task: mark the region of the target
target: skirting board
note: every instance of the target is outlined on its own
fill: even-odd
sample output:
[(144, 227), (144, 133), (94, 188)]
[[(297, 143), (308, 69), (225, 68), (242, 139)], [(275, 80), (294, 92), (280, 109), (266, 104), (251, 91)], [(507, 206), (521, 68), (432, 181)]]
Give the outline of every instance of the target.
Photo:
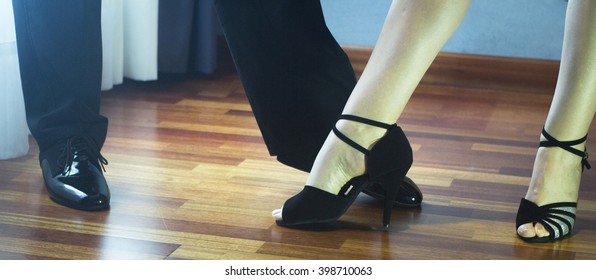
[[(476, 88), (512, 91), (537, 92), (552, 94), (555, 88), (560, 62), (556, 60), (548, 60), (469, 54), (440, 52), (422, 79), (421, 83)], [(372, 52), (373, 47), (342, 46), (349, 57), (357, 76), (362, 72)], [(225, 39), (222, 35), (218, 40), (219, 52), (219, 71), (227, 72), (235, 69)]]
[[(422, 79), (421, 83), (459, 86), (472, 88), (476, 87), (499, 90), (533, 92), (543, 92), (551, 95), (555, 88), (560, 61), (556, 60), (546, 60), (469, 54), (440, 52)], [(361, 73), (372, 52), (372, 48), (366, 47), (343, 46), (351, 61), (356, 73)]]

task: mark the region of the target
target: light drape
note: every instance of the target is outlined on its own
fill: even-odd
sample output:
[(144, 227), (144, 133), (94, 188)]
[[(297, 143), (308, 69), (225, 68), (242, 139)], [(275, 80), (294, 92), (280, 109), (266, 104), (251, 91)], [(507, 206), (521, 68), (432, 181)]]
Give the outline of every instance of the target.
[(12, 10), (12, 0), (0, 0), (0, 159), (5, 159), (18, 157), (27, 154), (29, 148), (28, 139), (29, 131), (26, 124), (25, 115), (24, 101), (22, 93), (16, 45), (16, 38), (14, 28), (14, 20)]
[[(216, 51), (217, 23), (213, 0), (169, 0), (165, 1), (153, 0), (102, 0), (102, 45), (103, 51), (102, 90), (107, 90), (123, 82), (124, 78), (142, 81), (157, 80), (159, 71), (176, 73), (193, 71), (209, 74), (215, 70), (216, 62)], [(28, 141), (29, 131), (26, 124), (25, 111), (19, 71), (11, 0), (0, 0), (0, 159), (13, 158), (27, 154), (29, 148)], [(181, 40), (170, 40), (172, 34), (176, 35)], [(160, 10), (168, 11), (160, 15)], [(164, 34), (160, 40), (158, 33)]]
[(102, 0), (102, 35), (103, 57), (102, 84), (102, 90), (107, 90), (118, 84), (122, 83), (124, 77), (140, 81), (157, 80), (158, 11), (159, 5), (159, 0)]
[(176, 73), (197, 72), (205, 74), (210, 74), (214, 72), (216, 67), (218, 22), (214, 8), (214, 0), (169, 0), (165, 1), (153, 0), (102, 0), (102, 24), (103, 58), (102, 90), (107, 90), (118, 84), (122, 83), (124, 78), (142, 81), (156, 80), (159, 72)]

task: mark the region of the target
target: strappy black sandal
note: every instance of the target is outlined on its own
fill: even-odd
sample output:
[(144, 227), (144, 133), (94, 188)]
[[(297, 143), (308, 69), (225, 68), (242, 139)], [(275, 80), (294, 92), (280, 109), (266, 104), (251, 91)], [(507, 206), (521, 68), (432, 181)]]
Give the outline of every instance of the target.
[[(531, 243), (542, 243), (556, 241), (570, 236), (576, 218), (577, 202), (564, 202), (554, 203), (540, 206), (522, 197), (518, 210), (516, 220), (516, 231), (523, 224), (530, 223), (534, 224), (539, 223), (543, 225), (545, 229), (549, 232), (549, 236), (541, 237), (536, 236), (528, 238), (518, 235), (521, 240)], [(582, 158), (582, 172), (585, 168), (590, 169), (591, 167), (588, 161), (588, 155), (586, 151), (581, 151), (571, 147), (580, 144), (587, 140), (587, 135), (580, 139), (572, 141), (559, 141), (546, 132), (543, 127), (542, 134), (547, 140), (540, 142), (540, 147), (559, 147)]]
[(395, 124), (387, 124), (351, 115), (342, 115), (340, 119), (353, 121), (385, 129), (387, 130), (386, 134), (382, 137), (368, 150), (347, 137), (336, 128), (332, 130), (338, 138), (352, 147), (365, 154), (365, 163), (366, 169), (365, 174), (352, 178), (341, 188), (339, 194), (335, 195), (311, 186), (306, 185), (302, 191), (285, 202), (282, 212), (283, 220), (276, 220), (277, 224), (283, 226), (298, 226), (324, 224), (336, 221), (343, 215), (352, 204), (360, 192), (368, 185), (377, 184), (384, 187), (385, 191), (383, 221), (385, 227), (389, 226), (392, 208), (399, 185), (403, 180), (413, 161), (412, 150), (408, 140), (402, 130)]

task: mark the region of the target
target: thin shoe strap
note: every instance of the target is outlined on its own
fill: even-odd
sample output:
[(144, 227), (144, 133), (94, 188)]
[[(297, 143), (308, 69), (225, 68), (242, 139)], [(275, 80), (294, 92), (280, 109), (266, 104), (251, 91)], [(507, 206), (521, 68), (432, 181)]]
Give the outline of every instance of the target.
[(546, 131), (543, 127), (542, 134), (547, 140), (540, 142), (540, 147), (557, 147), (561, 148), (578, 156), (582, 158), (582, 170), (584, 167), (588, 169), (592, 168), (588, 160), (588, 152), (579, 150), (570, 146), (581, 144), (587, 140), (587, 135), (577, 140), (569, 141), (560, 141), (556, 139), (548, 133)]
[[(358, 122), (385, 129), (389, 130), (397, 126), (394, 124), (388, 124), (372, 120), (357, 116), (344, 114), (339, 117), (340, 120), (349, 120)], [(352, 147), (356, 149), (366, 155), (368, 156), (369, 150), (350, 139), (338, 130), (337, 127), (333, 127), (333, 131), (337, 137)]]
[(344, 114), (339, 117), (339, 119), (349, 120), (358, 122), (381, 128), (388, 129), (392, 128), (395, 124), (388, 124), (376, 121), (353, 115)]

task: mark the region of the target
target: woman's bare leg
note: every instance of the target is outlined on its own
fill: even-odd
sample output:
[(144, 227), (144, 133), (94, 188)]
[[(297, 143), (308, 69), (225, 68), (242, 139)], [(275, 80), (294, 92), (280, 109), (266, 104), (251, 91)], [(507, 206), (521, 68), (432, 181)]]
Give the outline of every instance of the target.
[[(584, 0), (571, 0), (568, 5), (560, 71), (554, 96), (545, 125), (545, 130), (559, 141), (569, 141), (582, 138), (587, 134), (596, 111), (596, 35), (596, 2)], [(578, 195), (582, 170), (580, 162), (581, 158), (560, 148), (548, 148), (540, 147), (537, 152), (531, 182), (525, 198), (540, 206), (557, 202), (574, 202), (578, 201)], [(521, 237), (548, 236), (548, 232), (539, 222), (533, 227), (531, 223), (522, 225), (516, 230)], [(585, 150), (585, 143), (573, 147), (581, 151)]]
[[(382, 31), (371, 57), (359, 81), (345, 106), (343, 113), (355, 115), (386, 123), (394, 123), (398, 119), (415, 88), (444, 44), (458, 27), (466, 13), (470, 0), (445, 1), (441, 0), (404, 0), (393, 2), (391, 6)], [(339, 190), (349, 179), (365, 173), (364, 155), (341, 141), (331, 132), (319, 153), (307, 181), (307, 185), (314, 186), (336, 195)], [(367, 147), (383, 136), (385, 130), (342, 120), (337, 123), (338, 130), (362, 146)], [(281, 219), (281, 209), (273, 211), (274, 218)]]

